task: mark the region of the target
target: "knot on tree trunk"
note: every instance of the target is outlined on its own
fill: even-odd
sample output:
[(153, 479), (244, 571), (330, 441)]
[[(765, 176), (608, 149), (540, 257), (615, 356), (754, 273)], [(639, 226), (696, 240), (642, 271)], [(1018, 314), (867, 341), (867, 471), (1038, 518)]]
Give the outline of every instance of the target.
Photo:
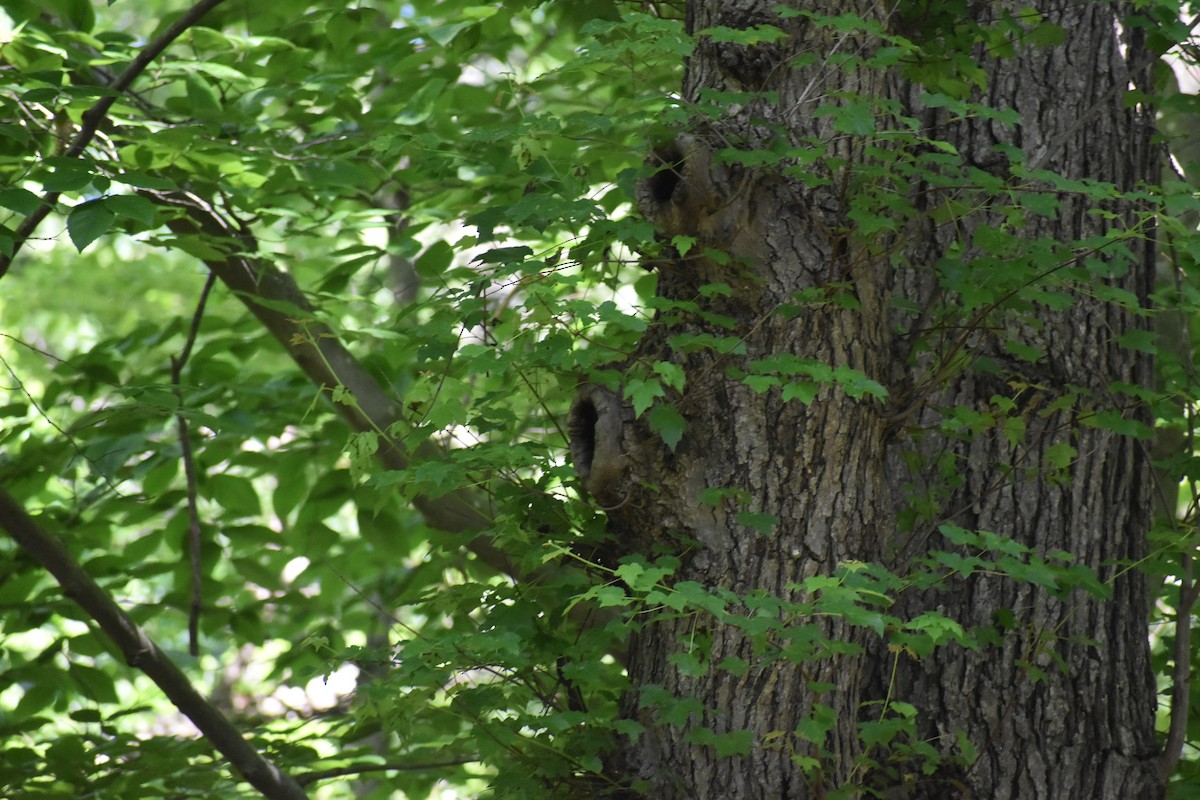
[(629, 463), (623, 448), (625, 417), (620, 396), (609, 389), (589, 384), (580, 389), (569, 413), (568, 428), (572, 460), (583, 488), (601, 504), (611, 506), (623, 503)]
[(636, 193), (638, 210), (668, 237), (683, 235), (697, 238), (705, 247), (727, 248), (740, 233), (746, 232), (753, 217), (743, 170), (714, 158), (713, 146), (699, 136), (685, 133), (677, 136), (671, 143), (654, 149), (646, 159), (646, 164), (656, 171), (649, 177), (639, 182)]
[(637, 206), (643, 215), (668, 235), (698, 235), (704, 221), (719, 211), (722, 205), (714, 181), (711, 147), (699, 137), (689, 134), (679, 134), (672, 143), (652, 150), (645, 163), (656, 170), (650, 177), (639, 182), (637, 192)]

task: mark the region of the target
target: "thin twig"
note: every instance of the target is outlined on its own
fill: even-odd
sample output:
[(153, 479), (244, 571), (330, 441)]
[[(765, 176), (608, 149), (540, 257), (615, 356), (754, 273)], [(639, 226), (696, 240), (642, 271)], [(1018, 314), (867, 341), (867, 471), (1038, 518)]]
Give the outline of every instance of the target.
[(208, 298), (216, 280), (215, 273), (209, 272), (196, 307), (186, 341), (179, 357), (171, 357), (172, 382), (179, 404), (176, 413), (178, 433), (186, 483), (188, 523), (188, 551), (191, 574), (190, 600), (188, 629), (189, 637), (189, 652), (194, 657), (199, 655), (198, 632), (202, 594), (201, 554), (202, 528), (198, 510), (197, 472), (191, 446), (187, 419), (183, 411), (184, 403), (184, 394), (182, 386), (182, 374), (196, 340)]
[[(101, 123), (116, 100), (172, 42), (224, 0), (202, 0), (168, 27), (163, 33), (141, 50), (111, 86), (107, 87), (110, 91), (91, 108), (82, 114), (82, 124), (62, 155), (67, 158), (75, 158), (82, 154), (96, 134)], [(60, 192), (47, 192), (41, 199), (40, 205), (18, 228), (15, 233), (11, 254), (0, 254), (0, 279), (4, 276), (23, 246), (53, 209), (60, 196)]]
[(415, 762), (404, 764), (393, 763), (352, 765), (338, 768), (310, 772), (297, 776), (296, 781), (302, 786), (318, 781), (334, 778), (371, 772), (386, 771), (418, 771), (448, 768), (473, 763), (480, 759), (476, 756), (441, 761), (421, 762)]

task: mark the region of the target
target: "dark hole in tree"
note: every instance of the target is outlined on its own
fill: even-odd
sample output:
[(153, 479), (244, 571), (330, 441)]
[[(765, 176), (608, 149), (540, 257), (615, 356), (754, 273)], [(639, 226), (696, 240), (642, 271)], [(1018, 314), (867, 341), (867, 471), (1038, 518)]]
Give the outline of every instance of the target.
[(592, 400), (584, 398), (578, 401), (571, 410), (568, 422), (569, 443), (572, 459), (580, 479), (585, 481), (590, 471), (595, 449), (596, 424), (599, 418), (598, 411)]
[(662, 166), (646, 181), (652, 199), (659, 204), (667, 204), (671, 199), (682, 180), (681, 170), (684, 164), (684, 155), (678, 148), (672, 145), (652, 151), (652, 158), (657, 159)]

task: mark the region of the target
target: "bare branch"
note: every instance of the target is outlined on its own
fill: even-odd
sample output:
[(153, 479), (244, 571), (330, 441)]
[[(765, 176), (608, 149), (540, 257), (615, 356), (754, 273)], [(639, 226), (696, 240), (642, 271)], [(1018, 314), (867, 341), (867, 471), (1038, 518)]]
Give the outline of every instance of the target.
[(271, 800), (305, 800), (305, 792), (297, 782), (254, 748), (220, 711), (199, 694), (179, 668), (158, 647), (150, 638), (82, 568), (69, 554), (63, 544), (28, 515), (22, 506), (0, 488), (0, 524), (18, 544), (54, 576), (66, 596), (73, 600), (96, 621), (101, 629), (123, 654), (128, 664), (148, 675), (178, 709), (192, 721), (214, 747), (224, 755), (242, 778)]
[(428, 762), (394, 763), (353, 765), (325, 770), (308, 772), (297, 777), (297, 782), (303, 786), (319, 781), (338, 777), (383, 771), (424, 771), (459, 766), (479, 761), (478, 757), (465, 757), (459, 758)]
[[(82, 115), (82, 124), (63, 154), (67, 158), (77, 158), (92, 140), (114, 102), (169, 45), (183, 33), (224, 0), (202, 0), (164, 30), (158, 37), (141, 50), (109, 88), (110, 92)], [(42, 197), (40, 206), (17, 228), (11, 254), (0, 254), (0, 279), (6, 274), (19, 251), (54, 207), (59, 197), (60, 192), (48, 192)]]

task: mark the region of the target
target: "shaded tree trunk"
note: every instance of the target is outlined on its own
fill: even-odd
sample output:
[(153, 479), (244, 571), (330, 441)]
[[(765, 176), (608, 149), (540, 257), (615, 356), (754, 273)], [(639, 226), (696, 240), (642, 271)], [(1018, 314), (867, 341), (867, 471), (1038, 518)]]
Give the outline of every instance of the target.
[[(806, 16), (780, 18), (774, 0), (690, 0), (688, 31), (775, 24), (790, 37), (746, 47), (701, 34), (684, 78), (684, 101), (703, 106), (710, 91), (745, 92), (655, 154), (666, 167), (642, 186), (641, 209), (665, 236), (696, 237), (693, 251), (659, 265), (660, 314), (626, 368), (631, 378), (660, 360), (682, 366), (687, 384), (671, 401), (688, 422), (675, 451), (625, 410), (619, 443), (591, 443), (620, 474), (588, 486), (610, 507), (610, 530), (630, 553), (679, 555), (675, 587), (698, 585), (726, 600), (724, 616), (686, 612), (649, 623), (633, 636), (626, 714), (646, 727), (617, 759), (627, 777), (654, 798), (821, 798), (840, 786), (870, 786), (890, 797), (1137, 798), (1161, 795), (1153, 728), (1155, 697), (1145, 633), (1147, 598), (1142, 575), (1125, 567), (1142, 557), (1150, 516), (1150, 461), (1143, 443), (1098, 424), (1099, 419), (1147, 420), (1113, 384), (1149, 385), (1149, 357), (1116, 342), (1143, 323), (1101, 292), (1119, 289), (1145, 304), (1152, 273), (1152, 236), (1132, 204), (1115, 196), (1096, 214), (1097, 201), (1021, 175), (1016, 164), (1129, 189), (1156, 176), (1150, 113), (1122, 101), (1151, 63), (1134, 37), (1122, 44), (1119, 7), (1100, 3), (1037, 3), (1065, 36), (1040, 47), (1011, 34), (1012, 54), (978, 44), (971, 56), (988, 77), (976, 100), (1021, 114), (1019, 124), (934, 107), (897, 67), (864, 66), (881, 46), (878, 30), (936, 38), (938, 20), (910, 19), (875, 2), (804, 3), (813, 14), (855, 14), (878, 28), (824, 26)], [(960, 552), (938, 529), (945, 524), (995, 532), (1044, 555), (1066, 550), (1113, 588), (1111, 598), (978, 572), (905, 593), (885, 612), (905, 620), (932, 608), (981, 635), (977, 649), (944, 643), (926, 655), (878, 636), (867, 609), (797, 618), (784, 603), (821, 602), (806, 580), (861, 561), (905, 575), (930, 549)], [(919, 155), (952, 149), (898, 143), (902, 138), (848, 132), (843, 113), (867, 99), (882, 130), (914, 118), (922, 138), (952, 145), (974, 178), (945, 189)], [(852, 372), (824, 382), (808, 405), (744, 376), (812, 362), (852, 369), (888, 388), (886, 400), (857, 390)], [(912, 703), (918, 714), (916, 736), (871, 749), (858, 725), (893, 713), (884, 701)], [(1006, 285), (1004, 253), (1029, 265), (1070, 299), (1023, 300), (1029, 282)], [(998, 198), (989, 181), (1054, 197), (1052, 212), (1017, 215), (1023, 200)], [(725, 149), (778, 151), (782, 160), (769, 168), (739, 167), (717, 153)], [(963, 2), (961, 15), (988, 26), (1019, 4)], [(1082, 242), (1115, 230), (1139, 231), (1126, 242), (1092, 252)], [(1020, 243), (989, 252), (987, 235), (1017, 231)], [(972, 287), (992, 293), (972, 301)]]

